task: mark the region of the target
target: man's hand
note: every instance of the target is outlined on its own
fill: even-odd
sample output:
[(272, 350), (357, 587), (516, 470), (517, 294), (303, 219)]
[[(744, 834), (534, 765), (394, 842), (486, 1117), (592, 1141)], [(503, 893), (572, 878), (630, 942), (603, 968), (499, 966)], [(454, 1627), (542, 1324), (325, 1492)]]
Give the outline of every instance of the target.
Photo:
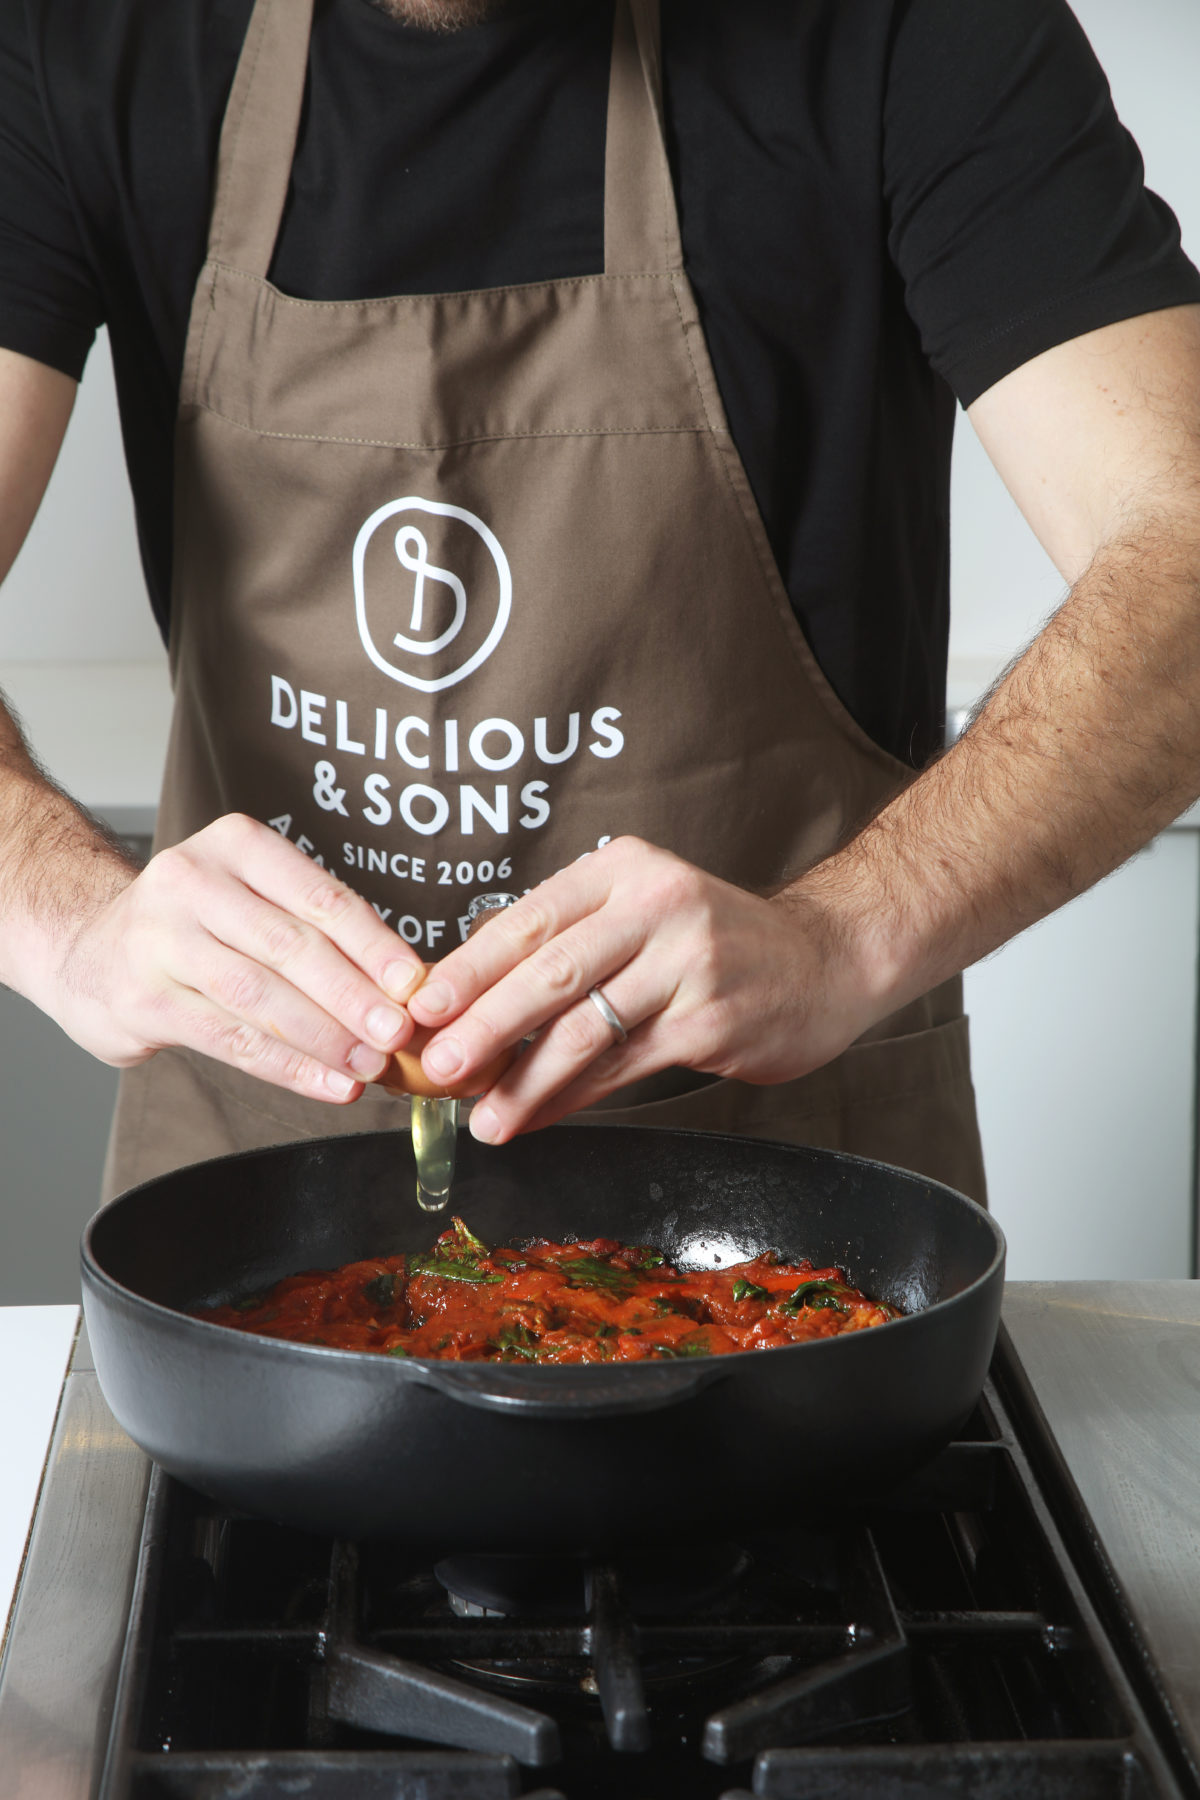
[[(10, 923), (0, 967), (6, 980), (56, 1020), (73, 1039), (105, 1062), (120, 1067), (136, 1066), (166, 1046), (186, 1046), (305, 1097), (342, 1103), (355, 1099), (411, 1035), (412, 1021), (399, 1003), (424, 976), (423, 965), (362, 899), (268, 828), (242, 815), (227, 816), (176, 847), (162, 851), (138, 874), (101, 840), (86, 842), (87, 822), (77, 815), (65, 834), (43, 844), (33, 889), (13, 870), (7, 893), (45, 898)], [(70, 804), (51, 790), (38, 798), (55, 809)]]
[[(491, 1142), (552, 1121), (639, 1077), (676, 1064), (768, 1083), (804, 1073), (831, 1058), (879, 1019), (986, 954), (1117, 867), (1200, 795), (1200, 308), (1187, 307), (1138, 318), (1060, 346), (1006, 377), (972, 407), (972, 420), (1019, 504), (1073, 589), (1061, 610), (997, 686), (958, 745), (902, 792), (860, 835), (769, 903), (744, 895), (635, 840), (619, 841), (552, 878), (444, 961), (411, 1004), (415, 1020), (438, 1029), (422, 1058), (434, 1075), (465, 1077), (529, 1031), (540, 1035), (473, 1112), (472, 1131)], [(599, 984), (631, 1034), (621, 1047), (586, 994)]]
[(57, 967), (46, 970), (30, 995), (82, 1046), (112, 1065), (130, 1067), (170, 1044), (193, 1049), (306, 1097), (343, 1102), (354, 1099), (412, 1033), (412, 1022), (399, 1003), (424, 976), (423, 964), (379, 919), (370, 905), (270, 829), (244, 816), (230, 815), (154, 859), (84, 920)]
[[(523, 1127), (545, 1125), (642, 1076), (676, 1064), (759, 1083), (779, 1082), (806, 1072), (840, 1053), (874, 1018), (868, 977), (835, 951), (835, 922), (827, 909), (790, 890), (772, 902), (746, 893), (639, 839), (615, 841), (549, 879), (441, 962), (413, 1001), (413, 1017), (435, 1027), (453, 1018), (422, 1057), (427, 1070), (447, 1082), (485, 1067), (498, 1050), (536, 1030), (538, 1036), (471, 1116), (474, 1135), (500, 1141)], [(629, 1035), (621, 1045), (587, 993), (600, 984)]]

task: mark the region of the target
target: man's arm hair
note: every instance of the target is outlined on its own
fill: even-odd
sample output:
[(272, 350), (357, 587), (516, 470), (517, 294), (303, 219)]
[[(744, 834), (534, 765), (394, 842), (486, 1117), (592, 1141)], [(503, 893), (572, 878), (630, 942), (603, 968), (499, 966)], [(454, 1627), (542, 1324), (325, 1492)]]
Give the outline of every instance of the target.
[(999, 382), (971, 408), (972, 422), (1011, 492), (1072, 589), (1062, 607), (984, 699), (962, 739), (878, 816), (852, 844), (809, 879), (844, 900), (843, 928), (867, 931), (874, 946), (875, 980), (896, 994), (914, 993), (974, 961), (1108, 874), (1181, 813), (1200, 793), (1200, 308), (1187, 306), (1113, 325), (1046, 353)]

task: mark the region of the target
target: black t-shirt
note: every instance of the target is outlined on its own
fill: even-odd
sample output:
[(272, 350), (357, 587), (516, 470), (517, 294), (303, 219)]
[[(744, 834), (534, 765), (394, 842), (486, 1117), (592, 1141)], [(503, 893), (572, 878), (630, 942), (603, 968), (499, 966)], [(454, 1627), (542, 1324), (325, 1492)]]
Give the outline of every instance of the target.
[[(918, 765), (940, 744), (948, 613), (948, 491), (954, 398), (965, 404), (1029, 357), (1090, 328), (1200, 297), (1170, 210), (1144, 188), (1138, 150), (1116, 120), (1102, 72), (1063, 0), (662, 0), (666, 109), (685, 251), (730, 423), (800, 622), (836, 691), (875, 740)], [(78, 375), (97, 324), (108, 323), (150, 599), (165, 632), (169, 611), (173, 423), (191, 293), (203, 258), (217, 135), (251, 0), (0, 0), (0, 343)], [(595, 273), (603, 268), (603, 166), (612, 0), (529, 0), (486, 24), (443, 36), (401, 25), (365, 0), (316, 0), (306, 108), (272, 278), (286, 292), (316, 300), (458, 290)]]

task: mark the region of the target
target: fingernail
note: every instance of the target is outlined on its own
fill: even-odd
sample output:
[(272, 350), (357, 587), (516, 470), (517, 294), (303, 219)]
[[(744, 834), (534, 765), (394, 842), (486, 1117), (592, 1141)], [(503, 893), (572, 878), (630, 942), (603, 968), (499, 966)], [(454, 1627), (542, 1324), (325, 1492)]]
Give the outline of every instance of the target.
[(423, 977), (424, 971), (422, 965), (404, 961), (395, 961), (386, 966), (380, 978), (380, 985), (390, 998), (399, 1002), (403, 1002), (408, 999)]
[(474, 1106), (469, 1118), (469, 1128), (472, 1135), (476, 1140), (485, 1143), (493, 1143), (498, 1131), (498, 1120), (492, 1109), (484, 1103)]
[(366, 1020), (367, 1033), (370, 1039), (380, 1047), (388, 1047), (399, 1032), (404, 1022), (404, 1014), (394, 1008), (386, 1006), (376, 1006), (368, 1014)]
[(349, 1065), (362, 1079), (372, 1081), (381, 1074), (388, 1061), (386, 1054), (364, 1043), (359, 1043), (354, 1046), (347, 1059)]
[(335, 1071), (327, 1070), (325, 1074), (325, 1083), (330, 1092), (340, 1099), (348, 1098), (357, 1084), (350, 1077)]
[(463, 1060), (463, 1051), (461, 1045), (453, 1039), (438, 1041), (427, 1049), (422, 1058), (424, 1066), (437, 1076), (444, 1077), (452, 1076), (459, 1068)]
[(453, 1000), (452, 991), (446, 983), (439, 981), (425, 984), (422, 988), (420, 995), (422, 1009), (427, 1013), (440, 1014), (449, 1010)]

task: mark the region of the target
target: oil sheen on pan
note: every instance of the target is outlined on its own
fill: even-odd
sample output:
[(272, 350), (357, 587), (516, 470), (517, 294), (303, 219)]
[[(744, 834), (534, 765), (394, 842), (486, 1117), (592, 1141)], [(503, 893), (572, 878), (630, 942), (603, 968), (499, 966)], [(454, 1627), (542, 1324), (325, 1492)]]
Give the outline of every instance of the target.
[(198, 1314), (208, 1321), (258, 1334), (331, 1347), (403, 1357), (554, 1364), (629, 1362), (768, 1349), (883, 1325), (899, 1316), (897, 1309), (854, 1288), (839, 1269), (784, 1262), (769, 1253), (719, 1270), (679, 1271), (657, 1249), (602, 1239), (562, 1244), (538, 1240), (523, 1247), (487, 1248), (458, 1217), (428, 1253), (366, 1259), (329, 1271), (309, 1271), (287, 1277), (268, 1290)]

